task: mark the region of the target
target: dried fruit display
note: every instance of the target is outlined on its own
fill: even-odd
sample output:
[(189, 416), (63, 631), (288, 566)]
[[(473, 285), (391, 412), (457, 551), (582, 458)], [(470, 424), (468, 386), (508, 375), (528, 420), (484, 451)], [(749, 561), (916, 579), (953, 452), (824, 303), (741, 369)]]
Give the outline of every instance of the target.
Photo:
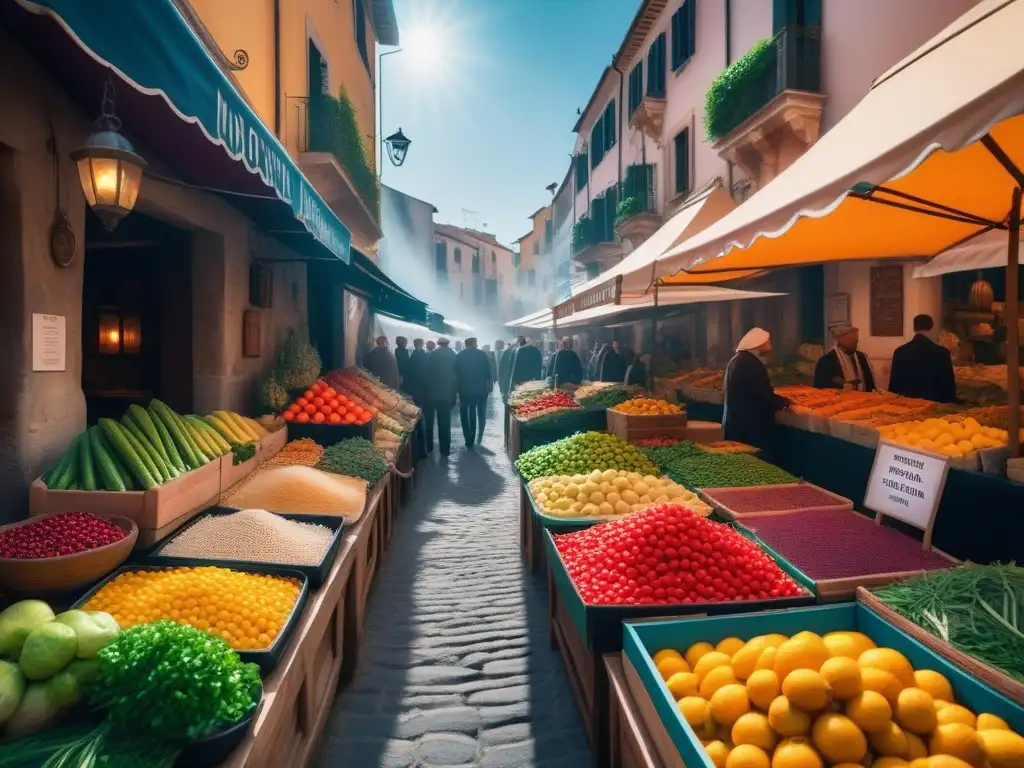
[(705, 489), (705, 496), (715, 504), (737, 515), (746, 515), (770, 512), (789, 512), (801, 510), (818, 509), (848, 510), (852, 508), (852, 502), (808, 483), (802, 483), (794, 485), (780, 485), (750, 488)]

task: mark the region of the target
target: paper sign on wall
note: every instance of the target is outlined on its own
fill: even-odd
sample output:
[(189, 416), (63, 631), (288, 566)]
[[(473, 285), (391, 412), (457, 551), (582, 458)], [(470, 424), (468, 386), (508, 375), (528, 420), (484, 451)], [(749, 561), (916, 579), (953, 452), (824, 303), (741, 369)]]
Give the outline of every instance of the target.
[(32, 313), (32, 341), (33, 371), (66, 371), (66, 317), (58, 315)]
[(898, 519), (924, 531), (929, 532), (943, 492), (949, 466), (948, 459), (934, 454), (917, 451), (901, 445), (881, 441), (878, 445), (864, 500), (864, 506), (873, 511)]

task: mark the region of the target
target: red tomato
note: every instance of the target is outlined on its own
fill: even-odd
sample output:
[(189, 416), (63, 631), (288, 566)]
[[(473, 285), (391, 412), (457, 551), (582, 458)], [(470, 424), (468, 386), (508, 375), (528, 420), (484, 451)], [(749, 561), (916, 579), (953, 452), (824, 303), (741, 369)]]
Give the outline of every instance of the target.
[(329, 405), (334, 409), (338, 409), (341, 404), (339, 399), (333, 396), (329, 403)]
[(283, 415), (284, 420), (289, 422), (294, 421), (296, 413), (291, 410), (286, 410)]
[(319, 396), (313, 397), (312, 403), (319, 408), (323, 406), (325, 402), (323, 398)]
[(310, 421), (310, 417), (308, 413), (303, 412), (295, 415), (295, 421), (302, 423), (307, 423)]
[(348, 407), (347, 409), (345, 405), (339, 405), (336, 409), (336, 411), (339, 415), (344, 416), (347, 412), (348, 414)]
[(338, 413), (331, 413), (327, 419), (330, 424), (341, 424), (342, 420)]
[(308, 400), (312, 400), (315, 395), (315, 392), (311, 389), (307, 390), (303, 393), (303, 397), (307, 399)]
[(325, 419), (325, 414), (318, 412), (312, 415), (312, 421), (316, 423), (323, 423)]
[(314, 404), (310, 403), (304, 407), (304, 412), (311, 416), (317, 412), (317, 408)]
[(304, 396), (298, 399), (295, 404), (300, 409), (304, 408), (309, 402), (309, 399)]
[(320, 407), (319, 411), (325, 415), (325, 416), (329, 416), (333, 414), (334, 410), (329, 404), (325, 404)]
[(301, 411), (301, 405), (297, 403), (292, 403), (286, 410), (286, 412), (296, 413)]
[(336, 390), (332, 387), (328, 386), (324, 391), (323, 389), (323, 395), (327, 398), (334, 398), (337, 394)]
[(354, 413), (349, 412), (343, 415), (343, 421), (348, 424), (354, 423), (356, 421), (356, 417)]

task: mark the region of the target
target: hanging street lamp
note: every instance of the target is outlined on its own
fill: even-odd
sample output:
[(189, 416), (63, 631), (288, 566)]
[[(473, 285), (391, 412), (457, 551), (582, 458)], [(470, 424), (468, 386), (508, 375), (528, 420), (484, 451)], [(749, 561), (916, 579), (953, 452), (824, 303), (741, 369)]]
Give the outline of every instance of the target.
[(385, 144), (389, 158), (394, 166), (399, 167), (404, 163), (411, 142), (400, 129), (396, 132), (385, 139)]
[(109, 78), (105, 84), (100, 116), (95, 123), (84, 145), (70, 153), (71, 159), (75, 160), (78, 166), (80, 182), (87, 202), (109, 231), (113, 231), (121, 219), (132, 211), (137, 201), (143, 170), (148, 165), (134, 150), (133, 146), (120, 132), (122, 123), (114, 111), (114, 87)]

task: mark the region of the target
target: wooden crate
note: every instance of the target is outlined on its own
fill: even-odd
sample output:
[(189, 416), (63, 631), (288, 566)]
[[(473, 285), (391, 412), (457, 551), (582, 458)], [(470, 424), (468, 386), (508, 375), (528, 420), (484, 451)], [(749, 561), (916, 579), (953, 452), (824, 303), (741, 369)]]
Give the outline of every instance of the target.
[(532, 508), (527, 487), (525, 481), (521, 481), (519, 487), (520, 546), (523, 560), (530, 572), (536, 571), (541, 557), (535, 542), (535, 535), (533, 529), (533, 519)]
[(622, 662), (618, 654), (607, 654), (602, 659), (609, 682), (609, 760), (610, 768), (663, 768), (664, 764), (657, 753), (654, 743), (638, 712), (636, 703), (629, 690)]
[(261, 460), (259, 450), (255, 456), (235, 466), (233, 453), (230, 452), (218, 459), (220, 463), (220, 493), (225, 493), (233, 486), (244, 479), (257, 469)]
[(368, 495), (365, 511), (360, 519), (348, 532), (345, 539), (352, 542), (354, 554), (353, 576), (350, 587), (350, 597), (346, 600), (347, 624), (352, 640), (346, 651), (346, 661), (343, 676), (346, 681), (350, 680), (358, 665), (359, 649), (365, 629), (366, 606), (373, 583), (384, 557), (383, 512), (384, 493), (389, 479), (387, 475)]
[(29, 501), (30, 515), (58, 512), (90, 512), (102, 515), (118, 515), (133, 520), (140, 529), (140, 545), (142, 541), (141, 531), (166, 528), (188, 514), (209, 507), (218, 500), (221, 488), (221, 461), (214, 460), (173, 480), (145, 491), (110, 492), (106, 491), (68, 491), (48, 489), (39, 477), (31, 484)]
[(658, 760), (655, 764), (667, 768), (686, 768), (684, 763), (655, 708), (650, 694), (624, 650), (621, 654), (621, 664), (627, 689), (632, 699), (640, 724), (648, 734)]
[(268, 432), (261, 437), (257, 444), (257, 454), (259, 462), (265, 461), (271, 458), (281, 451), (288, 441), (288, 430), (286, 426), (273, 432)]
[(610, 408), (607, 412), (607, 431), (628, 442), (638, 439), (655, 436), (677, 437), (683, 440), (688, 418), (685, 413), (668, 415), (652, 415), (646, 416), (622, 413)]

